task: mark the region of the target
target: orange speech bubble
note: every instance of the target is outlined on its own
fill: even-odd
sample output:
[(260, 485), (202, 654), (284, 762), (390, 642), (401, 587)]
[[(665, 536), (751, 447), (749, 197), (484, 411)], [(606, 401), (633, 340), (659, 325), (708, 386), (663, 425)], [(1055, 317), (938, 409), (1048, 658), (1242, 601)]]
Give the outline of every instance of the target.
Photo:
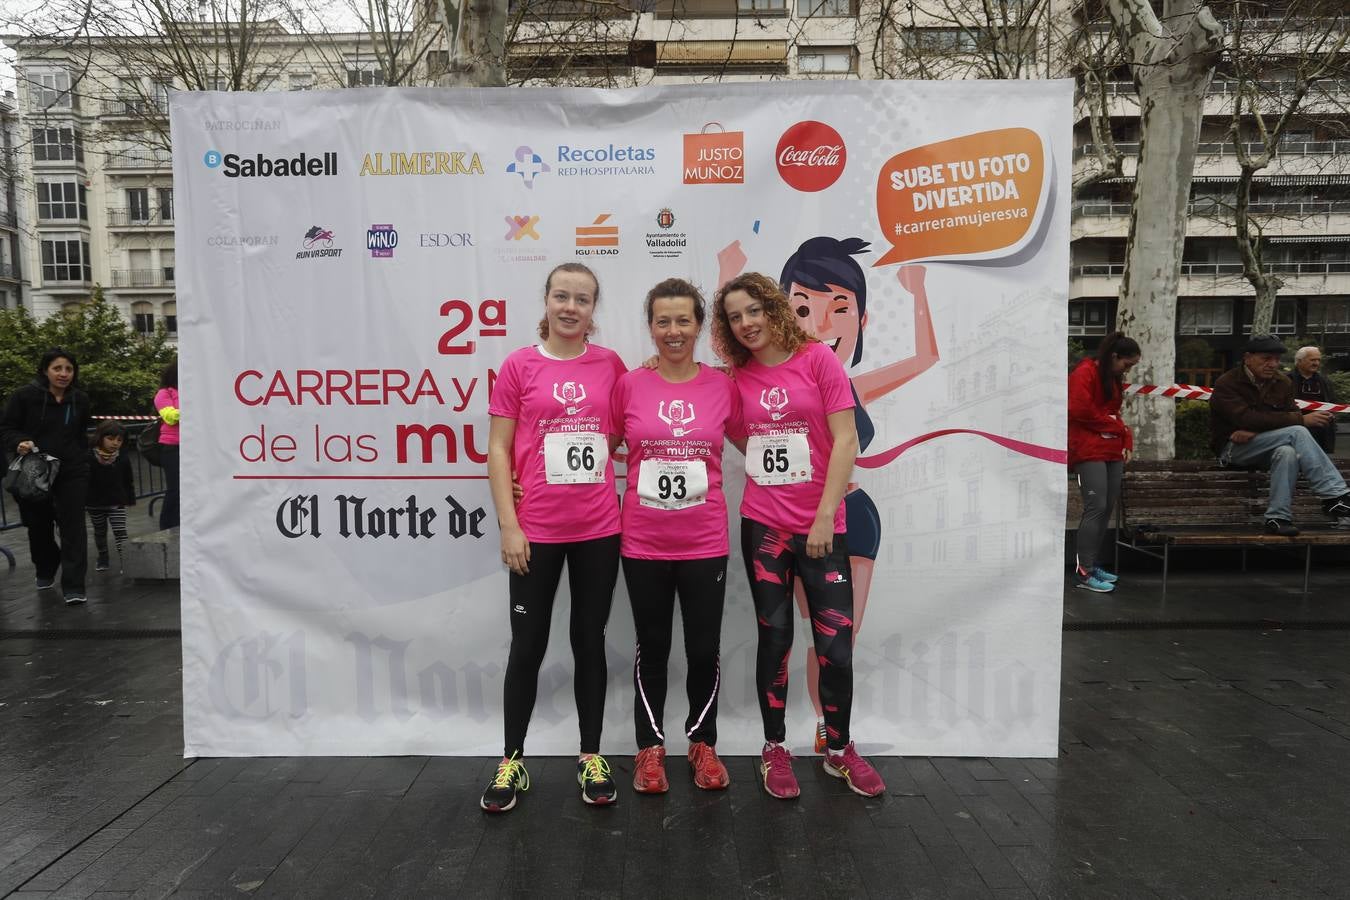
[(1027, 128), (1009, 128), (982, 132), (914, 148), (893, 156), (880, 170), (876, 191), (878, 220), (883, 234), (892, 247), (874, 265), (878, 266), (923, 259), (948, 258), (986, 259), (1016, 252), (1034, 230), (1046, 184), (1045, 150), (1039, 134)]

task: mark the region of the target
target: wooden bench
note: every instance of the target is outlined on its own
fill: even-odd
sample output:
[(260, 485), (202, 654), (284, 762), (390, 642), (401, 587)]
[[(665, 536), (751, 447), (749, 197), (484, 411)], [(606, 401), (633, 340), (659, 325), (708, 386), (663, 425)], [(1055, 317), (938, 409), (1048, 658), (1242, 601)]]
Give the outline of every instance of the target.
[[(1296, 490), (1293, 515), (1301, 534), (1291, 537), (1268, 534), (1262, 528), (1270, 481), (1267, 472), (1221, 466), (1209, 460), (1135, 461), (1126, 466), (1117, 513), (1116, 566), (1123, 548), (1163, 561), (1162, 597), (1165, 601), (1172, 547), (1239, 548), (1242, 552), (1242, 571), (1246, 571), (1247, 551), (1253, 548), (1302, 553), (1304, 564), (1303, 595), (1308, 593), (1313, 546), (1350, 546), (1350, 529), (1335, 529), (1322, 511), (1320, 502), (1301, 479)], [(1350, 480), (1350, 467), (1340, 461), (1341, 474)]]

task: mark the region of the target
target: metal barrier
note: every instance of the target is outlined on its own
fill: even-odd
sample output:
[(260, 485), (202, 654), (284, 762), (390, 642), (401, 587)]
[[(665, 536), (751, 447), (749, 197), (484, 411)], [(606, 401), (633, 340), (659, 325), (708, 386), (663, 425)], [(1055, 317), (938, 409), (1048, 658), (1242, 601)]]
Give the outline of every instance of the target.
[[(145, 507), (148, 516), (154, 517), (156, 504), (162, 500), (165, 491), (164, 472), (162, 468), (150, 464), (142, 457), (137, 448), (137, 436), (152, 423), (146, 422), (125, 423), (127, 438), (122, 450), (131, 460), (137, 500), (150, 498)], [(0, 489), (0, 534), (22, 526), (16, 502), (5, 492)], [(16, 561), (13, 552), (0, 543), (0, 555), (7, 560), (9, 569), (15, 569)]]

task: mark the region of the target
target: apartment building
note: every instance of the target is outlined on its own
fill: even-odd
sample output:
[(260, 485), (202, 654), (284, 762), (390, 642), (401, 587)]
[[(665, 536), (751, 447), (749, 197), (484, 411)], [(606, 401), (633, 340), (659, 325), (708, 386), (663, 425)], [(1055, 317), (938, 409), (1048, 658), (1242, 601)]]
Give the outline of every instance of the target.
[(16, 108), (16, 101), (12, 92), (6, 92), (0, 102), (0, 310), (15, 308), (23, 305), (27, 284), (26, 271), (21, 264), (24, 260), (23, 243), (24, 233), (19, 224), (25, 221), (19, 206), (21, 195), (16, 164), (16, 148), (19, 143), (21, 130)]

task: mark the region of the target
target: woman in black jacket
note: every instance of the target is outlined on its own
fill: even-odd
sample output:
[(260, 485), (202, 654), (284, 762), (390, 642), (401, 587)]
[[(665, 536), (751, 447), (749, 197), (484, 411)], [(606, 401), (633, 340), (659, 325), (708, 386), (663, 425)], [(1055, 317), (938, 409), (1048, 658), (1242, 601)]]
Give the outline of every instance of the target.
[(87, 537), (84, 508), (88, 479), (88, 445), (85, 435), (91, 420), (88, 396), (78, 388), (78, 364), (73, 354), (55, 347), (43, 354), (33, 382), (15, 390), (8, 399), (0, 423), (0, 445), (7, 453), (21, 455), (39, 451), (57, 458), (61, 465), (49, 500), (41, 502), (19, 502), (21, 521), (27, 527), (31, 556), (36, 569), (38, 590), (54, 587), (57, 569), (61, 569), (61, 586), (67, 605), (86, 602)]

